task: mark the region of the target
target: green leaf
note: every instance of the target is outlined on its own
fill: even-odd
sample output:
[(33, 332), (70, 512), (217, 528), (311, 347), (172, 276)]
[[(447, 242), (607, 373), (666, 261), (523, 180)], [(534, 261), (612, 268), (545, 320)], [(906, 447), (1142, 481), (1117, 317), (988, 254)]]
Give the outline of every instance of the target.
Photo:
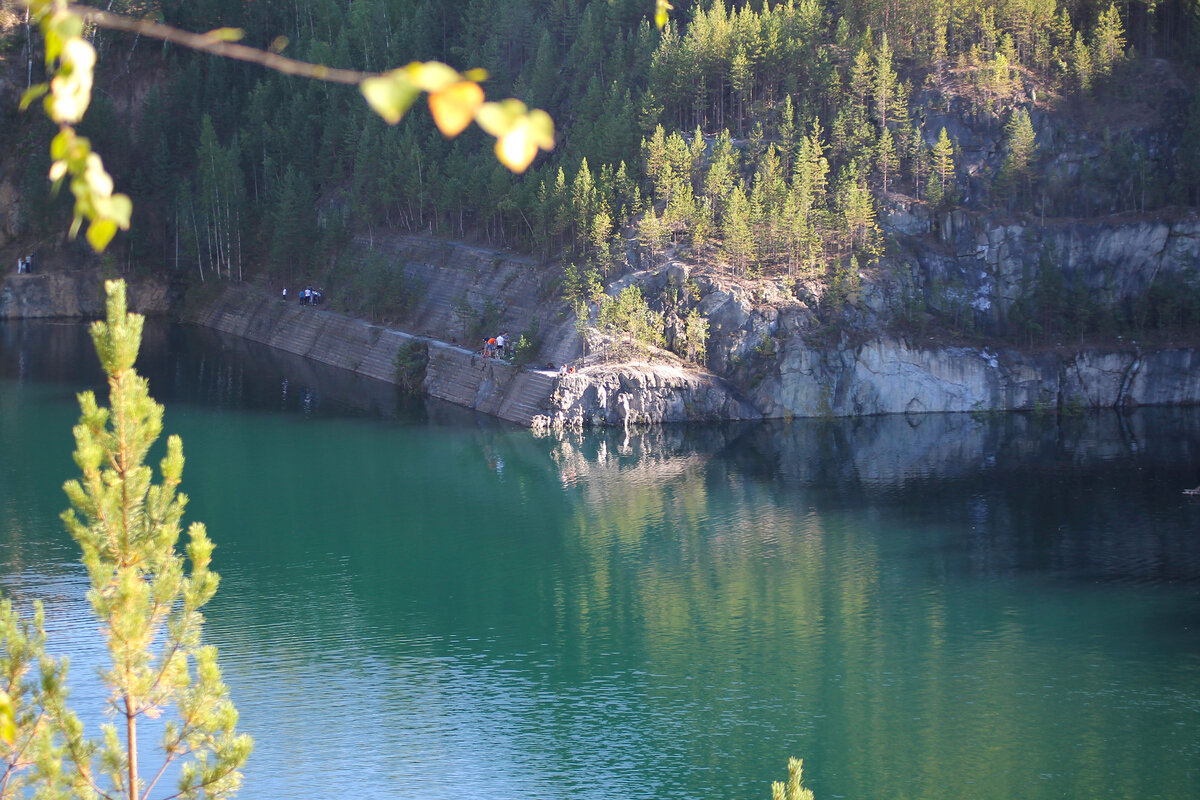
[(53, 160), (65, 160), (69, 149), (75, 140), (74, 132), (70, 129), (63, 129), (53, 138), (50, 147), (50, 153)]
[(117, 230), (117, 224), (110, 220), (96, 220), (89, 225), (86, 234), (86, 238), (96, 252), (102, 252), (107, 246), (114, 236)]
[(373, 110), (390, 124), (397, 124), (419, 95), (420, 91), (413, 83), (404, 69), (398, 69), (380, 76), (364, 79), (360, 85), (360, 90)]
[(244, 30), (236, 28), (226, 27), (215, 29), (204, 34), (205, 37), (219, 41), (230, 42), (237, 42), (243, 39), (245, 35)]
[(45, 94), (49, 89), (49, 84), (45, 83), (41, 83), (33, 85), (22, 94), (19, 107), (22, 112), (33, 102)]

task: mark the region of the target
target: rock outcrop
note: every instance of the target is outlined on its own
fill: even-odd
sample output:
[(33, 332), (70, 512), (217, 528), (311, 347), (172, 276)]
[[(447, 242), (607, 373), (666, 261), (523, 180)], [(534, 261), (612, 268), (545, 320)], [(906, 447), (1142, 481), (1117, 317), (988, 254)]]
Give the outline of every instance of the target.
[(664, 365), (621, 364), (597, 366), (559, 378), (549, 403), (550, 413), (534, 420), (535, 427), (573, 428), (651, 423), (758, 419), (763, 415), (757, 408), (740, 398), (726, 382), (710, 374)]
[[(103, 279), (99, 272), (87, 271), (68, 272), (38, 272), (18, 275), (14, 273), (6, 274), (0, 283), (0, 319), (41, 318), (98, 318), (104, 315)], [(165, 283), (159, 280), (137, 279), (127, 281), (130, 309), (145, 314), (164, 314), (169, 309), (169, 293)]]
[(921, 348), (895, 338), (878, 338), (854, 347), (814, 349), (795, 339), (786, 343), (774, 373), (763, 380), (751, 398), (767, 417), (856, 416), (870, 414), (1095, 408), (1147, 405), (1188, 405), (1200, 403), (1200, 354), (1191, 349), (1167, 349), (1149, 352), (1080, 350), (1075, 352), (1035, 354), (1018, 351), (963, 347)]

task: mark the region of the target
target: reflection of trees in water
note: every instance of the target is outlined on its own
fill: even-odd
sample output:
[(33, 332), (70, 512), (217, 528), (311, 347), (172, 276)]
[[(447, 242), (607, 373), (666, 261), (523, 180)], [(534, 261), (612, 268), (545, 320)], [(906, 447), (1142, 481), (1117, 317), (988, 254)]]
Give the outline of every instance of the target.
[[(678, 703), (690, 734), (699, 744), (731, 735), (799, 736), (808, 758), (848, 764), (836, 785), (850, 796), (874, 796), (904, 774), (932, 796), (968, 796), (979, 786), (1007, 787), (1015, 795), (1032, 782), (1014, 763), (1053, 777), (1068, 796), (1102, 793), (1117, 775), (1143, 773), (1147, 762), (1164, 763), (1146, 729), (1195, 721), (1186, 708), (1147, 715), (1139, 704), (1158, 700), (1126, 692), (1128, 645), (1149, 634), (1137, 612), (1116, 621), (1108, 598), (1078, 583), (1039, 585), (1028, 599), (1010, 583), (1042, 575), (1155, 583), (1196, 580), (1200, 574), (1199, 511), (1180, 496), (1177, 484), (1194, 483), (1200, 428), (1195, 410), (1145, 410), (1137, 413), (1041, 419), (1030, 416), (889, 418), (849, 422), (757, 426), (697, 449), (670, 432), (624, 445), (622, 436), (567, 436), (553, 447), (560, 474), (579, 496), (566, 543), (575, 566), (554, 589), (556, 623), (563, 637), (582, 642), (581, 659), (601, 661), (611, 643), (634, 641), (646, 665), (646, 697)], [(1179, 771), (1166, 770), (1164, 796), (1181, 789)], [(747, 687), (781, 686), (781, 696), (764, 700)], [(715, 695), (743, 704), (737, 714), (713, 701)], [(947, 785), (945, 763), (960, 765)], [(1123, 699), (1096, 702), (1103, 690)]]

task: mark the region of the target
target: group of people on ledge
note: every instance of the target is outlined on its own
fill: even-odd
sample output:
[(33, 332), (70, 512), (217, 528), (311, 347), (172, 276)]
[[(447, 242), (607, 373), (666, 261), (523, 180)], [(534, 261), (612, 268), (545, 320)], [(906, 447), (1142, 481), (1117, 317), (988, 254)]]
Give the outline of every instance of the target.
[[(317, 305), (321, 304), (325, 301), (325, 297), (323, 288), (315, 288), (308, 286), (299, 291), (299, 303), (302, 305)], [(285, 303), (288, 298), (288, 291), (287, 287), (283, 287), (282, 292), (282, 299)]]
[(32, 264), (32, 255), (28, 255), (18, 259), (17, 266), (17, 274), (27, 274), (31, 272)]
[(507, 333), (502, 333), (497, 336), (488, 338), (484, 341), (481, 353), (484, 358), (502, 358), (505, 352), (507, 337)]

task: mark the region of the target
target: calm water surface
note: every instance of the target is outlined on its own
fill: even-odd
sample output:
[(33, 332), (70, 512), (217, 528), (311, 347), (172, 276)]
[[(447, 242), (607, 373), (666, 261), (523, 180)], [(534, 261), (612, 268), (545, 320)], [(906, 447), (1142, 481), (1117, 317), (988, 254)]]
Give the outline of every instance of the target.
[[(937, 416), (747, 426), (542, 438), (446, 406), (400, 403), (391, 388), (203, 332), (152, 326), (140, 367), (167, 408), (166, 429), (185, 440), (188, 520), (203, 520), (218, 545), (214, 566), (224, 577), (206, 627), (255, 748), (242, 798), (763, 798), (796, 754), (818, 798), (1200, 798), (1200, 505), (1180, 492), (1200, 483), (1200, 412), (1162, 410), (1068, 418)], [(58, 521), (71, 462), (74, 391), (96, 385), (99, 375), (79, 325), (0, 324), (0, 588), (22, 600), (45, 598), (50, 610), (53, 650), (71, 654), (75, 705), (82, 712), (100, 696), (92, 674), (99, 658), (75, 547)]]

